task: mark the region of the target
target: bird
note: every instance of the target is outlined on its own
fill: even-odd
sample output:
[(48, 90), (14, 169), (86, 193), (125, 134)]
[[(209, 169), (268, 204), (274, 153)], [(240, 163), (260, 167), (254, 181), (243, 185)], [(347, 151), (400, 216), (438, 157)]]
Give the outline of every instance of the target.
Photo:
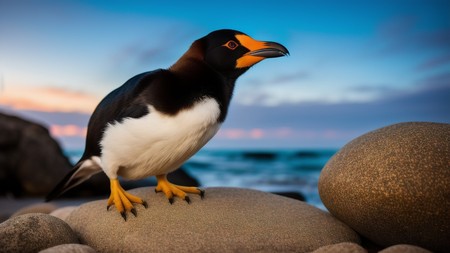
[(226, 118), (236, 81), (240, 76), (257, 63), (265, 59), (290, 55), (288, 49), (277, 42), (259, 41), (240, 31), (228, 29), (220, 29), (212, 32), (194, 41), (187, 51), (169, 68), (150, 71), (136, 75), (114, 90), (101, 100), (89, 119), (84, 152), (80, 159), (68, 173), (45, 198), (49, 201), (87, 180), (92, 176), (103, 171), (109, 179), (111, 192), (107, 204), (107, 210), (114, 206), (126, 222), (128, 213), (138, 216), (134, 205), (143, 205), (146, 209), (149, 205), (141, 198), (125, 191), (120, 184), (118, 177), (133, 180), (155, 176), (157, 180), (155, 192), (163, 192), (172, 205), (175, 196), (190, 203), (188, 194), (198, 194), (203, 198), (205, 192), (201, 188), (176, 185), (168, 181), (167, 174), (175, 170), (198, 151), (215, 135)]

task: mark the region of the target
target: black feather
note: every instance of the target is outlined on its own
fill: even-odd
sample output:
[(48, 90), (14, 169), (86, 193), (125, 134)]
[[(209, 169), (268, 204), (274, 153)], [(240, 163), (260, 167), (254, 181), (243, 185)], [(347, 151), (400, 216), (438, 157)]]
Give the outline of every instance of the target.
[(46, 197), (45, 201), (47, 202), (58, 197), (68, 190), (80, 184), (94, 175), (100, 172), (101, 168), (95, 165), (89, 166), (82, 166), (85, 161), (81, 161), (75, 165), (73, 169), (68, 172), (65, 176), (55, 187)]

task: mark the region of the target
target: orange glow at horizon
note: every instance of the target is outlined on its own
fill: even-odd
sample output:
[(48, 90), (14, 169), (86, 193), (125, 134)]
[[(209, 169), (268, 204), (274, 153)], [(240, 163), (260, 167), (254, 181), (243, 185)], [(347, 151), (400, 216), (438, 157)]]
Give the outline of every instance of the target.
[(55, 137), (80, 137), (85, 138), (87, 133), (87, 127), (82, 127), (74, 125), (51, 125), (50, 128), (50, 133)]
[(41, 87), (39, 88), (35, 87), (19, 86), (20, 85), (9, 87), (0, 94), (0, 105), (19, 110), (29, 110), (49, 112), (74, 112), (91, 113), (100, 100), (95, 96), (90, 94), (53, 87)]

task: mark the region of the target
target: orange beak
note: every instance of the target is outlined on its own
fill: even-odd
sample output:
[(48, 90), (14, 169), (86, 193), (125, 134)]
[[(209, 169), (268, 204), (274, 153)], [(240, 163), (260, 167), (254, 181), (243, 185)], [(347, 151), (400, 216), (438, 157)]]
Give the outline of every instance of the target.
[(236, 68), (243, 68), (250, 67), (264, 59), (268, 58), (272, 58), (284, 56), (289, 55), (289, 51), (282, 45), (278, 43), (274, 42), (270, 42), (258, 41), (244, 34), (240, 34), (235, 36), (240, 44), (250, 50), (250, 51), (245, 54), (237, 60)]

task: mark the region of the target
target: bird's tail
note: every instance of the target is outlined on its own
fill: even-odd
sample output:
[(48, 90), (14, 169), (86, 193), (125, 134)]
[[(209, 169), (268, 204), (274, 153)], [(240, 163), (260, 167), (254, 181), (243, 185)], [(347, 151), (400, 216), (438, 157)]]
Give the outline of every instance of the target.
[(47, 196), (45, 201), (47, 202), (52, 200), (63, 194), (63, 193), (76, 186), (87, 180), (92, 176), (102, 171), (99, 157), (94, 156), (90, 158), (80, 160), (74, 167), (55, 187)]

